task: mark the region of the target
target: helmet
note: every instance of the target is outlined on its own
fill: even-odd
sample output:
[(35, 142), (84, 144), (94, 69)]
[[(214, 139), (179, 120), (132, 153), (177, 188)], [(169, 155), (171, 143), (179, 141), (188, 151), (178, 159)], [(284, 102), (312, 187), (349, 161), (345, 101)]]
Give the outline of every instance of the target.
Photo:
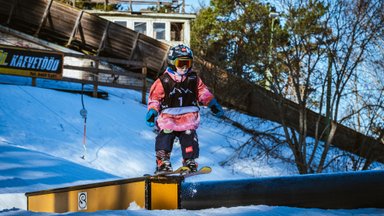
[(174, 71), (182, 73), (181, 75), (188, 73), (191, 70), (193, 61), (193, 53), (191, 49), (187, 46), (182, 44), (175, 46), (170, 49), (168, 55), (168, 66)]

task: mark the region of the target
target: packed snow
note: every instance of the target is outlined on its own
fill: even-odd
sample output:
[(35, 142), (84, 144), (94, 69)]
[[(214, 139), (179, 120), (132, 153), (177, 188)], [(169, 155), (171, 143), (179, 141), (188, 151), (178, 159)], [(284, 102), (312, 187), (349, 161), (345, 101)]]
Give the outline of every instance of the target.
[[(45, 80), (38, 80), (38, 87), (31, 87), (29, 78), (0, 75), (0, 215), (12, 216), (37, 215), (60, 215), (59, 214), (28, 212), (25, 193), (47, 189), (142, 176), (147, 173), (153, 173), (155, 165), (154, 141), (156, 136), (155, 130), (146, 126), (144, 119), (147, 110), (145, 105), (141, 103), (141, 93), (134, 90), (100, 87), (100, 90), (107, 92), (109, 96), (106, 100), (84, 96), (84, 104), (87, 114), (85, 145), (83, 141), (84, 135), (84, 120), (80, 114), (82, 108), (81, 95), (49, 89), (54, 88), (80, 90), (82, 85)], [(195, 182), (211, 180), (238, 179), (267, 176), (288, 175), (298, 174), (293, 166), (284, 164), (271, 160), (257, 161), (238, 160), (230, 166), (223, 167), (219, 164), (232, 155), (233, 151), (229, 146), (243, 142), (248, 137), (223, 121), (211, 115), (209, 109), (201, 107), (201, 125), (198, 131), (200, 146), (199, 164), (211, 166), (214, 170), (211, 174), (192, 177), (185, 181)], [(61, 215), (130, 215), (136, 216), (149, 215), (189, 215), (356, 215), (384, 215), (384, 209), (366, 209), (338, 210), (312, 209), (258, 205), (198, 210), (149, 210), (143, 209), (133, 203), (127, 210), (111, 211), (100, 211), (92, 213), (66, 213)], [(172, 156), (173, 167), (181, 166), (181, 148), (176, 141)], [(225, 110), (227, 115), (233, 115), (235, 111)], [(84, 86), (89, 90), (93, 86)]]

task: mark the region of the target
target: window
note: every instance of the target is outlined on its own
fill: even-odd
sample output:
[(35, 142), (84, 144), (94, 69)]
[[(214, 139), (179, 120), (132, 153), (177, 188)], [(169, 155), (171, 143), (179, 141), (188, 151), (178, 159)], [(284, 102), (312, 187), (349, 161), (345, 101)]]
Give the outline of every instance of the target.
[(171, 23), (171, 41), (183, 41), (184, 37), (184, 33), (183, 24), (185, 23)]
[(134, 31), (141, 33), (146, 35), (147, 31), (147, 27), (146, 22), (134, 22)]
[(115, 23), (122, 26), (127, 27), (127, 22), (125, 21), (114, 21), (114, 23)]
[(154, 23), (153, 28), (154, 35), (152, 36), (156, 39), (161, 40), (165, 40), (165, 23)]

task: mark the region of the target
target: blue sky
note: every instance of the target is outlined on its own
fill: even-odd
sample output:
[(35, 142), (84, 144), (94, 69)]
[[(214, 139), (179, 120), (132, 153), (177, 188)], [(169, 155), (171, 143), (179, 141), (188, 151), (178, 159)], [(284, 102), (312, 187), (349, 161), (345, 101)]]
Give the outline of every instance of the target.
[(196, 12), (193, 10), (200, 8), (200, 3), (205, 4), (203, 5), (208, 6), (210, 1), (211, 0), (185, 0), (185, 5), (191, 5), (186, 7), (186, 12)]

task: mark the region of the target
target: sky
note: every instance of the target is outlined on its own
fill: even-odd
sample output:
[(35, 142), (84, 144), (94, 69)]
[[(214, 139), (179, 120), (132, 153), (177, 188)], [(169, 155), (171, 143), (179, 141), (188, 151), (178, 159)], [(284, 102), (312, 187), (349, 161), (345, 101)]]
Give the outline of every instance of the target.
[(197, 12), (200, 7), (201, 9), (201, 6), (209, 6), (209, 4), (210, 0), (185, 0), (186, 8), (186, 12)]
[[(154, 142), (156, 133), (145, 124), (146, 106), (140, 103), (141, 93), (133, 90), (99, 87), (103, 91), (108, 92), (108, 99), (100, 99), (84, 96), (84, 104), (88, 113), (87, 122), (86, 142), (83, 146), (83, 131), (84, 121), (80, 114), (81, 106), (81, 95), (54, 90), (47, 88), (72, 89), (80, 89), (79, 84), (63, 83), (47, 80), (38, 80), (38, 87), (31, 87), (29, 78), (0, 75), (0, 216), (69, 215), (139, 215), (162, 215), (166, 216), (201, 215), (317, 215), (384, 215), (384, 209), (363, 209), (341, 210), (310, 209), (257, 205), (197, 210), (146, 210), (132, 204), (127, 210), (111, 211), (100, 211), (93, 213), (69, 213), (63, 214), (35, 213), (27, 211), (25, 193), (48, 189), (121, 179), (139, 177), (154, 171), (155, 166)], [(244, 160), (239, 160), (229, 167), (223, 167), (219, 164), (233, 153), (228, 146), (234, 143), (246, 140), (247, 136), (241, 133), (234, 133), (236, 129), (212, 115), (207, 108), (201, 107), (201, 124), (198, 133), (201, 151), (198, 164), (211, 166), (213, 170), (212, 174), (189, 177), (186, 182), (216, 181), (232, 179), (257, 178), (266, 176), (293, 175), (297, 174), (294, 167), (271, 161), (261, 161), (251, 162)], [(171, 161), (174, 167), (180, 166), (182, 160), (180, 147), (176, 141)], [(227, 116), (235, 112), (224, 108)], [(243, 115), (244, 120), (250, 117)], [(85, 88), (91, 89), (92, 85)]]

